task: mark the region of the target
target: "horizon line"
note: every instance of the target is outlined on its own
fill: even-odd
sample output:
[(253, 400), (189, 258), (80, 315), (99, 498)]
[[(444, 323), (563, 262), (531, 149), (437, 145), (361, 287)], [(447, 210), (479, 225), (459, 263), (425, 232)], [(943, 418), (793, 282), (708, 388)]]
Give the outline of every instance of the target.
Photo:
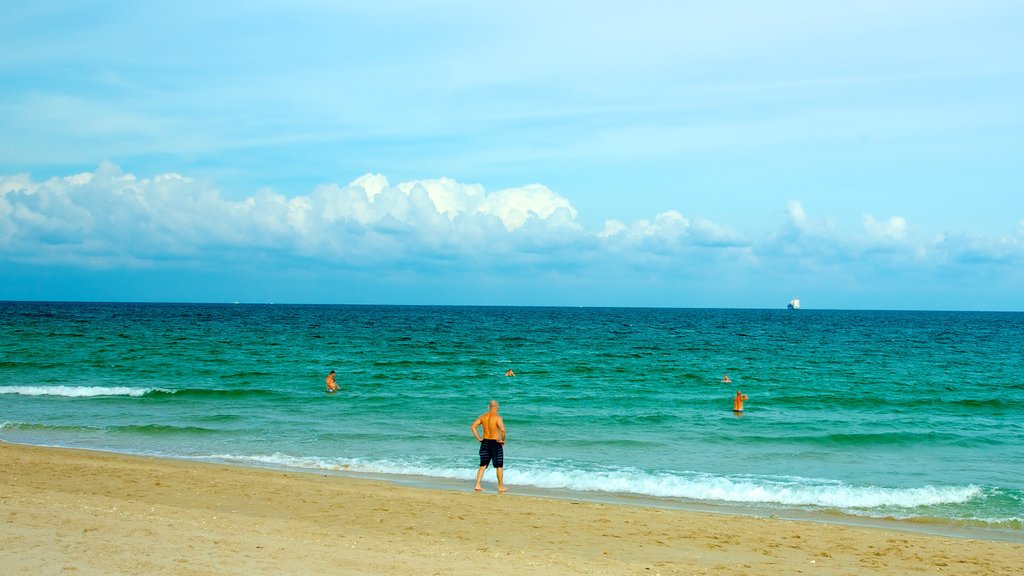
[(935, 312), (998, 313), (1021, 314), (1024, 310), (968, 309), (938, 309), (858, 308), (811, 308), (789, 309), (784, 305), (777, 307), (672, 306), (658, 305), (645, 306), (639, 305), (580, 305), (558, 304), (475, 304), (427, 303), (336, 303), (284, 302), (231, 301), (118, 300), (54, 300), (0, 299), (0, 304), (18, 303), (23, 304), (110, 304), (157, 305), (255, 306), (366, 307), (409, 307), (490, 308), (554, 308), (577, 309), (622, 309), (653, 310), (703, 310), (768, 311), (779, 310), (798, 315), (805, 312)]

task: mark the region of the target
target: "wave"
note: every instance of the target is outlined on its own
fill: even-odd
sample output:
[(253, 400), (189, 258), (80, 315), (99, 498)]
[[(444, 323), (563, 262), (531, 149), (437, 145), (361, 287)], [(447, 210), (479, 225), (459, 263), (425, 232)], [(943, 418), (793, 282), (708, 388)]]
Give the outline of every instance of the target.
[[(531, 486), (539, 488), (641, 496), (713, 503), (825, 508), (863, 514), (873, 511), (911, 510), (924, 507), (965, 504), (985, 496), (985, 490), (977, 485), (955, 486), (928, 486), (905, 488), (854, 485), (832, 480), (748, 475), (719, 475), (689, 472), (674, 473), (666, 472), (654, 473), (632, 468), (609, 468), (598, 470), (583, 470), (549, 462), (537, 461), (506, 471), (506, 482), (511, 485)], [(449, 465), (442, 463), (297, 456), (277, 452), (263, 455), (214, 454), (204, 458), (222, 461), (302, 469), (471, 480), (476, 467)]]
[(77, 432), (95, 432), (101, 429), (92, 426), (78, 425), (59, 425), (17, 422), (8, 422), (0, 422), (0, 431), (11, 431), (34, 432), (44, 431)]
[(154, 389), (150, 395), (157, 397), (167, 396), (182, 397), (203, 397), (226, 398), (236, 398), (258, 396), (270, 397), (271, 396), (288, 396), (276, 391), (260, 389), (218, 389), (190, 388), (188, 389), (169, 390), (161, 389)]
[(127, 387), (81, 386), (1, 386), (0, 394), (10, 394), (32, 396), (92, 397), (103, 396), (117, 396), (140, 397), (155, 392), (172, 393), (174, 391), (157, 388)]
[(149, 424), (145, 425), (128, 425), (114, 426), (103, 429), (112, 432), (124, 432), (136, 434), (154, 435), (183, 434), (214, 434), (220, 431), (210, 428), (195, 426), (178, 426), (155, 424)]
[(240, 372), (220, 375), (219, 378), (226, 380), (247, 380), (262, 377), (271, 377), (275, 375), (271, 372), (257, 371), (252, 371), (250, 372)]
[(771, 404), (783, 407), (806, 408), (818, 408), (832, 410), (839, 408), (852, 411), (890, 412), (901, 412), (926, 410), (930, 412), (947, 412), (962, 413), (966, 411), (989, 410), (1000, 410), (1007, 409), (1009, 405), (1005, 399), (997, 398), (931, 398), (926, 405), (908, 403), (903, 394), (895, 393), (891, 395), (878, 394), (868, 395), (819, 394), (811, 395), (784, 395), (771, 398)]
[(81, 432), (99, 434), (108, 432), (153, 435), (182, 434), (208, 434), (220, 432), (215, 429), (196, 426), (178, 426), (158, 424), (103, 426), (77, 425), (62, 425), (14, 422), (0, 422), (0, 431), (43, 432)]
[(655, 474), (613, 471), (593, 473), (580, 471), (543, 470), (530, 473), (532, 484), (547, 488), (566, 488), (575, 490), (613, 492), (698, 501), (743, 504), (772, 504), (798, 507), (807, 506), (839, 509), (848, 511), (881, 508), (898, 508), (909, 509), (927, 506), (964, 503), (980, 495), (982, 491), (978, 486), (898, 488), (850, 485), (841, 482), (801, 478), (779, 478), (748, 476), (724, 476), (705, 474)]
[(965, 399), (948, 401), (947, 403), (953, 406), (974, 409), (992, 409), (990, 410), (1006, 409), (1010, 407), (1010, 403), (1004, 399), (995, 398), (991, 399)]
[(259, 389), (249, 390), (203, 389), (168, 389), (156, 387), (118, 387), (96, 386), (65, 386), (0, 386), (0, 394), (6, 394), (30, 396), (54, 396), (78, 398), (91, 397), (166, 397), (170, 396), (183, 397), (193, 396), (202, 397), (219, 397), (282, 396), (280, 392)]
[(821, 446), (865, 447), (872, 446), (903, 446), (945, 444), (955, 444), (968, 442), (979, 443), (990, 443), (984, 439), (977, 439), (967, 438), (955, 433), (932, 431), (922, 432), (896, 432), (830, 433), (802, 435), (780, 435), (776, 436), (764, 435), (751, 437), (748, 441), (772, 444), (785, 443)]
[[(836, 393), (824, 393), (820, 394), (796, 395), (781, 395), (770, 398), (771, 405), (782, 407), (819, 409), (824, 410), (835, 411), (840, 409), (855, 412), (865, 411), (872, 412), (891, 412), (905, 407), (905, 402), (898, 398), (893, 398), (882, 395), (856, 394), (849, 395)], [(911, 406), (912, 410), (920, 407)]]

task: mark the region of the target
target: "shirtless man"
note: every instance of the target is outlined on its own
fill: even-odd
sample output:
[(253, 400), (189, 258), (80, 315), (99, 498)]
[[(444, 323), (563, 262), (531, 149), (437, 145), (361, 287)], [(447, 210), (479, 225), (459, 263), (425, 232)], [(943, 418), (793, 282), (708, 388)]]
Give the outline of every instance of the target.
[[(503, 485), (503, 447), (506, 437), (506, 432), (502, 418), (498, 413), (499, 406), (497, 400), (491, 400), (489, 404), (489, 411), (479, 416), (471, 425), (471, 430), (474, 436), (480, 443), (479, 455), (480, 459), (480, 465), (476, 477), (475, 491), (482, 491), (480, 483), (487, 466), (492, 462), (495, 467), (499, 492), (506, 492), (507, 488)], [(478, 426), (483, 428), (483, 437), (478, 432)]]
[(734, 407), (733, 411), (737, 414), (744, 412), (743, 402), (748, 399), (747, 395), (742, 394), (742, 392), (738, 390), (734, 399)]
[(336, 382), (336, 376), (335, 378), (336, 371), (332, 370), (326, 378), (326, 385), (327, 393), (331, 393), (338, 392), (339, 388)]

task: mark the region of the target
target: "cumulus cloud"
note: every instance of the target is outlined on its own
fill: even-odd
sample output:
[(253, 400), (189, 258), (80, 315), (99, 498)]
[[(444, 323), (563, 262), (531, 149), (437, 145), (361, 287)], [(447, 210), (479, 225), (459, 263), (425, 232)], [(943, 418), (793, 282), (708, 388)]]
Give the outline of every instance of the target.
[(751, 243), (749, 254), (764, 270), (785, 267), (811, 274), (829, 273), (859, 280), (884, 271), (906, 274), (912, 269), (924, 274), (932, 274), (942, 269), (975, 263), (1003, 263), (1024, 261), (1024, 234), (996, 237), (953, 232), (941, 234), (935, 237), (914, 237), (912, 224), (904, 216), (891, 216), (881, 220), (870, 214), (861, 215), (860, 232), (842, 233), (830, 219), (813, 217), (797, 200), (786, 204), (784, 223), (775, 231)]
[(1024, 234), (989, 237), (959, 232), (940, 234), (931, 246), (931, 251), (935, 258), (954, 263), (979, 264), (1014, 264), (1024, 260)]
[(786, 211), (788, 222), (794, 229), (801, 230), (805, 230), (807, 226), (807, 215), (801, 203), (797, 201), (788, 201)]
[(266, 189), (239, 200), (228, 199), (208, 185), (177, 174), (165, 174), (150, 178), (138, 178), (106, 163), (95, 172), (37, 182), (24, 174), (0, 178), (0, 254), (24, 262), (109, 262), (131, 264), (170, 259), (208, 258), (248, 250), (356, 263), (379, 262), (383, 258), (414, 258), (428, 251), (450, 256), (468, 253), (514, 252), (518, 247), (549, 243), (557, 245), (580, 234), (576, 210), (567, 199), (539, 184), (487, 192), (482, 186), (445, 179), (412, 181), (392, 185), (383, 174), (366, 174), (346, 185), (320, 185), (309, 194), (290, 198)]
[(829, 220), (812, 218), (799, 201), (790, 200), (785, 207), (783, 224), (776, 230), (754, 242), (751, 252), (754, 259), (766, 268), (777, 268), (783, 266), (795, 268), (804, 268), (815, 267), (828, 262), (839, 262), (849, 257), (849, 239), (838, 234)]
[(634, 249), (673, 252), (682, 247), (735, 247), (748, 245), (749, 241), (729, 227), (704, 219), (688, 219), (676, 210), (670, 210), (657, 215), (653, 220), (641, 219), (629, 226), (617, 220), (607, 220), (602, 231), (596, 233), (598, 237), (611, 244), (617, 244)]
[(679, 212), (672, 210), (657, 215), (653, 221), (644, 219), (637, 221), (628, 227), (617, 221), (609, 221), (600, 235), (607, 240), (616, 241), (630, 246), (655, 250), (668, 249), (679, 244), (688, 234), (690, 224), (688, 219), (682, 216)]
[(858, 234), (842, 234), (830, 220), (811, 216), (799, 201), (789, 201), (774, 233), (743, 233), (716, 222), (670, 210), (629, 223), (609, 218), (600, 230), (585, 230), (571, 201), (539, 183), (488, 192), (483, 186), (442, 178), (392, 183), (382, 174), (365, 174), (346, 184), (323, 184), (304, 195), (289, 197), (266, 188), (242, 199), (227, 198), (212, 185), (176, 173), (140, 178), (104, 163), (96, 171), (38, 181), (25, 174), (0, 177), (0, 260), (28, 264), (91, 267), (153, 267), (170, 262), (257, 266), (311, 262), (375, 269), (497, 269), (509, 265), (527, 265), (560, 273), (589, 269), (613, 276), (616, 265), (658, 276), (703, 275), (717, 270), (744, 271), (751, 277), (782, 271), (813, 272), (824, 269), (897, 268), (908, 263), (928, 267), (980, 262), (1019, 262), (1024, 260), (1024, 221), (1016, 232), (999, 238), (950, 232), (933, 238), (916, 238), (906, 217), (862, 215)]
[(877, 221), (873, 216), (865, 214), (862, 218), (863, 227), (870, 238), (878, 240), (899, 242), (906, 238), (907, 228), (907, 222), (905, 218), (897, 216), (891, 217), (887, 221), (881, 222)]

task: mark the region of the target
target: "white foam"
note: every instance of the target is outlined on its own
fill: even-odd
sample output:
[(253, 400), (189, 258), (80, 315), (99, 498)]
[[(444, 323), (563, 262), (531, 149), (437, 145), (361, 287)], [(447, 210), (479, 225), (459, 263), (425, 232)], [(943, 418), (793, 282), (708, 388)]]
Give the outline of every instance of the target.
[(140, 397), (150, 392), (163, 390), (158, 388), (120, 387), (83, 386), (2, 386), (0, 390), (0, 394), (11, 394), (31, 396), (91, 397), (98, 396), (121, 396)]
[(475, 471), (469, 471), (465, 468), (434, 466), (423, 464), (397, 463), (385, 461), (371, 461), (353, 458), (340, 458), (328, 459), (313, 457), (292, 456), (278, 452), (270, 455), (247, 455), (215, 454), (203, 458), (242, 463), (255, 463), (272, 466), (305, 469), (355, 472), (362, 473), (398, 475), (411, 475), (455, 479), (472, 478)]
[(842, 509), (905, 508), (965, 502), (980, 495), (983, 491), (977, 486), (894, 488), (871, 486), (856, 486), (834, 481), (816, 479), (743, 476), (724, 476), (692, 473), (676, 474), (651, 474), (636, 470), (599, 471), (537, 469), (523, 471), (522, 475), (516, 474), (516, 480), (539, 487), (620, 493), (701, 501), (752, 504), (772, 504), (792, 506), (812, 506)]
[[(694, 473), (653, 473), (627, 468), (592, 471), (552, 466), (549, 462), (516, 466), (505, 471), (507, 484), (587, 492), (601, 492), (721, 503), (824, 507), (854, 512), (868, 512), (879, 509), (910, 509), (927, 506), (963, 503), (983, 495), (983, 490), (975, 485), (942, 487), (929, 486), (906, 488), (850, 485), (844, 482), (796, 477), (730, 476)], [(411, 475), (452, 479), (473, 479), (476, 469), (474, 464), (448, 466), (422, 462), (375, 461), (349, 458), (325, 458), (292, 456), (278, 452), (270, 455), (237, 455), (223, 454), (208, 456), (213, 459), (293, 468), (396, 475)]]

